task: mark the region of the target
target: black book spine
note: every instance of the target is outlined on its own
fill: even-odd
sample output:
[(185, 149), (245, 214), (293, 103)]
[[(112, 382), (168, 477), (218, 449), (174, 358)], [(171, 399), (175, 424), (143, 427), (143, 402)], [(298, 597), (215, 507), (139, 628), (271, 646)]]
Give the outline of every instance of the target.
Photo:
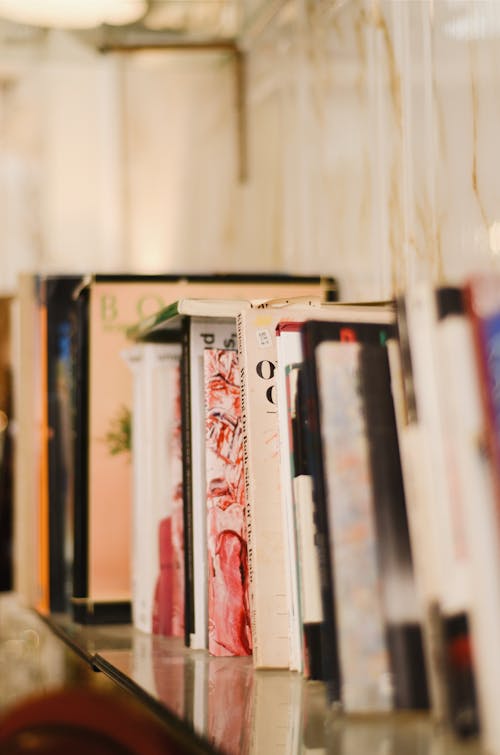
[(47, 278), (45, 288), (45, 298), (47, 310), (47, 347), (48, 425), (49, 429), (48, 446), (49, 544), (49, 574), (50, 608), (51, 612), (61, 612), (67, 610), (69, 600), (66, 547), (67, 518), (71, 515), (68, 499), (74, 493), (68, 489), (72, 479), (71, 465), (72, 461), (66, 452), (67, 444), (70, 439), (65, 437), (65, 431), (71, 424), (73, 418), (63, 416), (63, 412), (67, 410), (61, 396), (61, 380), (69, 381), (71, 374), (71, 315), (74, 305), (72, 294), (79, 278)]
[(182, 325), (181, 336), (182, 351), (181, 360), (181, 427), (182, 449), (182, 470), (184, 545), (185, 597), (185, 643), (189, 648), (190, 642), (190, 635), (195, 631), (194, 590), (193, 531), (192, 522), (193, 511), (192, 496), (192, 453), (191, 424), (191, 393), (190, 386), (191, 382), (190, 367), (190, 323), (189, 318), (185, 317)]
[(379, 565), (385, 594), (386, 632), (394, 685), (394, 704), (396, 708), (415, 709), (428, 709), (429, 701), (425, 671), (421, 631), (418, 619), (418, 606), (409, 617), (400, 616), (399, 604), (395, 605), (395, 586), (399, 590), (411, 591), (410, 596), (398, 595), (406, 606), (412, 595), (416, 598), (414, 587), (413, 566), (395, 416), (391, 388), (390, 372), (386, 348), (382, 345), (363, 344), (360, 353), (360, 385), (367, 432), (377, 535)]
[(88, 325), (89, 290), (84, 288), (77, 299), (77, 324), (74, 343), (75, 351), (75, 373), (74, 396), (75, 418), (74, 461), (74, 552), (73, 575), (73, 616), (76, 621), (85, 621), (87, 615), (86, 600), (88, 592), (88, 433)]
[[(294, 476), (311, 476), (309, 468), (307, 450), (309, 442), (310, 424), (306, 408), (306, 400), (304, 396), (303, 366), (298, 369), (294, 411), (292, 417), (292, 441)], [(321, 621), (311, 621), (309, 617), (303, 616), (303, 641), (305, 660), (305, 675), (312, 680), (321, 680), (323, 676), (323, 657), (326, 651), (323, 646), (321, 627)], [(299, 506), (303, 505), (305, 501), (295, 500), (294, 505)]]
[(314, 519), (319, 566), (323, 615), (322, 623), (315, 633), (321, 647), (321, 671), (315, 667), (315, 674), (326, 683), (328, 699), (332, 702), (340, 701), (341, 693), (341, 676), (337, 642), (336, 617), (329, 542), (329, 531), (326, 501), (326, 490), (320, 431), (320, 416), (317, 374), (314, 353), (316, 343), (313, 332), (309, 333), (307, 327), (304, 332), (303, 406), (307, 416), (309, 431), (307, 435), (307, 464), (312, 477), (313, 493)]

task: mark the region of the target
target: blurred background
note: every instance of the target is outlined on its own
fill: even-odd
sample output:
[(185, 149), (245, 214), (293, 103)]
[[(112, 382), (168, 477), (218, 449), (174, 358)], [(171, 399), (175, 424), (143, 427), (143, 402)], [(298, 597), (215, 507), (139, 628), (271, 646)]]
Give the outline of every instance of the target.
[(339, 277), (342, 299), (387, 297), (421, 277), (458, 281), (472, 268), (497, 266), (500, 249), (500, 198), (498, 124), (500, 117), (500, 4), (494, 0), (123, 0), (95, 2), (0, 2), (0, 289), (8, 295), (15, 290), (18, 271), (172, 271), (251, 270), (329, 273)]

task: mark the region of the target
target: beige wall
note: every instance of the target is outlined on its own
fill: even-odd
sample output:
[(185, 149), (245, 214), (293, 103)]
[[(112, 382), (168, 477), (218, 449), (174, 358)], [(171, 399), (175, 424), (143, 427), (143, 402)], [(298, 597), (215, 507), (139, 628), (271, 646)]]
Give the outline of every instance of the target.
[(122, 56), (97, 54), (63, 33), (49, 34), (38, 51), (36, 66), (24, 64), (0, 78), (0, 218), (0, 289), (11, 290), (18, 269), (81, 270), (273, 270), (331, 273), (339, 277), (344, 298), (388, 296), (421, 277), (458, 281), (476, 266), (496, 267), (500, 252), (500, 198), (498, 125), (500, 117), (500, 13), (494, 0), (396, 2), (392, 0), (319, 0), (313, 4), (292, 0), (277, 4), (264, 28), (255, 21), (242, 36), (247, 62), (248, 180), (239, 183), (234, 68), (229, 54), (160, 52)]

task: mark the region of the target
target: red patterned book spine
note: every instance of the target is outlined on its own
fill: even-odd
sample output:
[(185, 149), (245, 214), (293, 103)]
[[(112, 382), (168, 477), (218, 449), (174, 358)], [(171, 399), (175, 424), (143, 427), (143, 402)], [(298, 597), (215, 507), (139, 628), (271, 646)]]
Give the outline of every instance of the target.
[(214, 655), (250, 655), (252, 650), (248, 581), (247, 531), (245, 516), (245, 496), (241, 415), (240, 378), (237, 351), (219, 349), (207, 349), (204, 353), (204, 364), (206, 411), (206, 463), (207, 497), (208, 564), (209, 578), (208, 585), (209, 651)]

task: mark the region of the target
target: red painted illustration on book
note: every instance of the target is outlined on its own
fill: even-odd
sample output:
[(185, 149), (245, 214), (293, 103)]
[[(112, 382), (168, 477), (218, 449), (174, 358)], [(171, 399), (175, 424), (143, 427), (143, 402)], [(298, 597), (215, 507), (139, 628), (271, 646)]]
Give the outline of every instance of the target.
[(249, 655), (252, 651), (248, 582), (247, 534), (246, 528), (240, 386), (237, 352), (223, 349), (207, 349), (204, 353), (204, 365), (206, 408), (206, 460), (208, 555), (209, 570), (208, 585), (209, 651), (214, 655)]
[(153, 633), (180, 637), (184, 637), (184, 547), (182, 469), (181, 418), (180, 385), (180, 368), (176, 366), (176, 372), (173, 423), (167, 430), (167, 462), (170, 466), (171, 494), (171, 512), (159, 522), (159, 546), (160, 570), (155, 593), (153, 624)]

